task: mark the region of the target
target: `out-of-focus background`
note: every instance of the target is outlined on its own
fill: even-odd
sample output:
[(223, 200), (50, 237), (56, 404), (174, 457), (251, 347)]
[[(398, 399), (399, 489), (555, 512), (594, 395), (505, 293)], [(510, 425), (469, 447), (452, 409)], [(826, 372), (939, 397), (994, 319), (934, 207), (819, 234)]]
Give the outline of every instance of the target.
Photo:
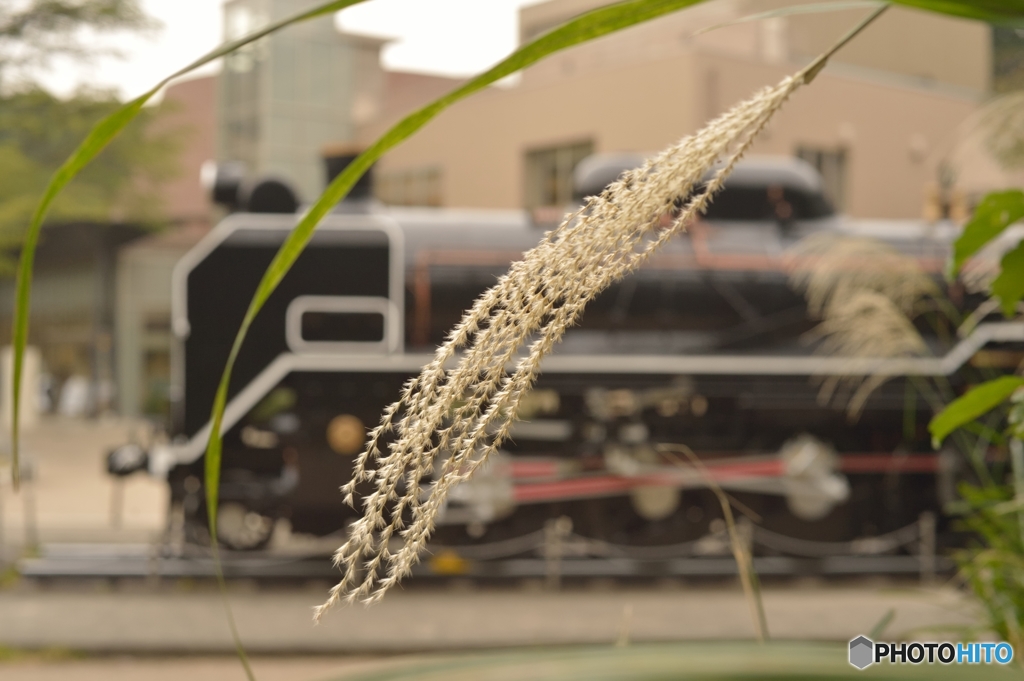
[[(514, 48), (605, 0), (436, 3), (379, 0), (276, 33), (165, 89), (156, 103), (69, 188), (48, 219), (39, 248), (33, 289), (24, 442), (26, 484), (16, 495), (10, 485), (8, 444), (0, 444), (0, 672), (4, 679), (243, 678), (201, 541), (182, 529), (171, 484), (156, 474), (107, 475), (107, 453), (130, 442), (149, 453), (195, 435), (176, 431), (174, 405), (183, 387), (175, 380), (174, 268), (229, 212), (199, 180), (231, 167), (244, 187), (268, 176), (289, 185), (300, 205), (314, 200), (324, 188), (324, 160), (364, 148), (405, 114), (445, 93)], [(739, 18), (790, 4), (774, 0), (714, 0), (553, 56), (448, 110), (375, 165), (371, 195), (384, 209), (474, 209), (449, 215), (518, 214), (525, 224), (551, 225), (574, 200), (574, 175), (587, 157), (653, 153), (824, 51), (868, 10), (868, 4), (738, 22)], [(455, 554), (371, 609), (341, 607), (315, 628), (309, 615), (335, 577), (327, 560), (339, 537), (295, 532), (242, 509), (241, 526), (267, 534), (254, 558), (232, 554), (228, 590), (241, 634), (261, 679), (333, 678), (450, 660), (467, 651), (526, 646), (601, 646), (752, 639), (755, 625), (726, 550), (717, 569), (628, 575), (606, 567), (562, 578), (548, 542), (545, 568), (486, 580), (462, 569)], [(797, 94), (754, 145), (753, 155), (802, 159), (837, 218), (879, 225), (959, 225), (987, 191), (1020, 185), (1024, 175), (977, 132), (977, 114), (994, 95), (1021, 87), (1024, 37), (1011, 29), (894, 7), (835, 57), (814, 83)], [(202, 52), (312, 3), (287, 0), (84, 2), (69, 5), (106, 7), (110, 13), (45, 17), (45, 4), (26, 0), (0, 10), (0, 336), (10, 338), (17, 242), (49, 174), (102, 114)], [(952, 576), (951, 562), (935, 546), (933, 516), (914, 516), (931, 547), (914, 544), (912, 567), (839, 571), (792, 569), (762, 578), (766, 618), (774, 638), (835, 644), (837, 659), (845, 666), (845, 642), (881, 624), (900, 635), (929, 628), (957, 632), (983, 623), (979, 606)], [(10, 427), (10, 352), (1, 361), (3, 433)], [(687, 392), (687, 409), (702, 417), (708, 399)], [(544, 525), (544, 543), (568, 536), (557, 523)], [(253, 447), (265, 431), (242, 431), (241, 439)], [(658, 506), (657, 494), (636, 503)]]

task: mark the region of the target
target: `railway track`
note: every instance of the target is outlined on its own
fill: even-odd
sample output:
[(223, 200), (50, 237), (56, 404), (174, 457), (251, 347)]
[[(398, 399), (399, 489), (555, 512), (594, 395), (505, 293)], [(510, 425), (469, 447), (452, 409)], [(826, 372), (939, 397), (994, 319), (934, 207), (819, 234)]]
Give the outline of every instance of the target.
[[(722, 537), (711, 536), (674, 546), (645, 547), (614, 545), (577, 536), (553, 523), (542, 531), (502, 542), (464, 546), (433, 546), (413, 574), (420, 579), (455, 577), (486, 579), (542, 578), (556, 582), (563, 578), (630, 578), (727, 577), (738, 573)], [(814, 542), (784, 537), (753, 526), (746, 529), (749, 544), (755, 548), (754, 568), (761, 577), (817, 576), (836, 577), (864, 575), (919, 576), (925, 580), (954, 568), (952, 560), (936, 554), (932, 520), (924, 516), (920, 521), (883, 536), (851, 542)], [(69, 578), (214, 578), (215, 564), (208, 550), (193, 546), (175, 552), (170, 546), (155, 544), (55, 544), (42, 545), (37, 556), (19, 560), (14, 566), (23, 577), (38, 579)], [(222, 562), (225, 578), (268, 580), (336, 579), (338, 573), (326, 552), (289, 553), (275, 550), (247, 552), (222, 551)], [(789, 555), (756, 555), (766, 551)]]

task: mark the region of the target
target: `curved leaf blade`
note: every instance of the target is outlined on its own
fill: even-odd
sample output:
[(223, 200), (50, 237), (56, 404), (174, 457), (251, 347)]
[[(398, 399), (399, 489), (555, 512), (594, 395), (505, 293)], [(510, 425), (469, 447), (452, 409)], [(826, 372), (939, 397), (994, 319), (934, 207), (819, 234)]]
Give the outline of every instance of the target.
[(1024, 377), (1014, 376), (1005, 376), (980, 384), (952, 402), (931, 420), (928, 427), (933, 439), (933, 446), (938, 448), (946, 437), (955, 430), (970, 423), (1003, 403), (1019, 388), (1024, 386)]
[(1024, 0), (893, 0), (896, 4), (969, 19), (1014, 26), (1024, 26)]
[(29, 323), (28, 319), (34, 259), (42, 226), (53, 202), (70, 181), (104, 149), (122, 129), (138, 116), (144, 105), (169, 82), (252, 42), (288, 26), (334, 12), (367, 0), (334, 0), (278, 21), (239, 39), (228, 42), (160, 81), (154, 87), (101, 120), (52, 177), (34, 212), (24, 239), (16, 280), (15, 311), (13, 325), (13, 339), (12, 460), (12, 482), (16, 491), (20, 484), (19, 445), (20, 434), (19, 421), (24, 354), (27, 343)]
[(855, 0), (843, 1), (831, 0), (833, 1), (805, 4), (791, 5), (768, 11), (742, 16), (736, 19), (715, 24), (706, 27), (692, 33), (691, 38), (707, 33), (732, 26), (769, 19), (806, 14), (815, 14), (856, 9), (875, 9), (887, 3), (880, 0)]
[(981, 201), (954, 244), (954, 249), (950, 271), (950, 276), (955, 276), (968, 259), (1001, 234), (1011, 225), (1024, 217), (1024, 190), (1009, 190), (989, 193)]
[[(19, 415), (24, 356), (28, 334), (28, 319), (34, 258), (42, 225), (53, 202), (67, 184), (112, 141), (114, 137), (138, 115), (146, 103), (163, 87), (172, 80), (248, 44), (285, 27), (334, 12), (366, 0), (334, 0), (272, 23), (262, 29), (234, 41), (228, 42), (160, 81), (150, 90), (126, 104), (99, 122), (52, 177), (34, 213), (24, 240), (17, 273), (13, 341), (14, 348), (13, 369), (12, 432), (12, 481), (15, 491), (20, 485), (19, 444)], [(215, 567), (231, 634), (238, 655), (247, 677), (251, 681), (255, 678), (237, 630), (227, 596), (215, 533), (212, 538)]]
[(334, 179), (293, 230), (278, 251), (259, 284), (236, 336), (218, 386), (211, 414), (211, 428), (205, 458), (206, 493), (207, 511), (211, 519), (211, 533), (215, 534), (215, 521), (218, 504), (218, 487), (222, 454), (222, 430), (228, 391), (234, 364), (249, 329), (257, 314), (308, 244), (320, 220), (347, 194), (358, 179), (387, 151), (402, 142), (452, 104), (558, 51), (670, 13), (698, 3), (703, 0), (629, 0), (599, 8), (577, 17), (528, 43), (490, 69), (447, 94), (407, 116), (390, 129), (361, 154)]

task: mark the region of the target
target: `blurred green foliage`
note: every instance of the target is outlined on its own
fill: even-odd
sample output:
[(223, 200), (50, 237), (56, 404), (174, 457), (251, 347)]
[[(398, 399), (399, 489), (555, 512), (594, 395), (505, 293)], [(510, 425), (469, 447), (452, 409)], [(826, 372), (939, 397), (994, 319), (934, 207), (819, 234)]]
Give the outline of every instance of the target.
[[(142, 11), (138, 0), (28, 0), (21, 2), (0, 2), (0, 275), (12, 275), (15, 263), (7, 254), (21, 242), (33, 212), (52, 175), (98, 122), (124, 105), (112, 92), (83, 90), (62, 99), (38, 86), (37, 77), (57, 56), (85, 60), (103, 53), (90, 37), (102, 32), (147, 30), (156, 24)], [(173, 175), (182, 132), (153, 124), (166, 108), (153, 107), (142, 111), (140, 124), (129, 130), (95, 159), (94, 163), (77, 178), (55, 204), (49, 223), (75, 222), (157, 224), (162, 216), (157, 184)]]
[(1016, 679), (1020, 677), (1000, 665), (891, 664), (885, 661), (860, 671), (847, 663), (847, 645), (781, 642), (763, 645), (755, 644), (708, 642), (646, 644), (617, 647), (604, 646), (554, 647), (462, 654), (455, 656), (424, 656), (411, 663), (405, 661), (344, 678), (350, 681), (493, 681), (583, 681), (829, 681), (845, 679), (952, 679), (961, 680)]
[[(1010, 467), (999, 458), (991, 463), (992, 475), (981, 485), (961, 484), (960, 528), (973, 534), (973, 545), (956, 554), (961, 576), (970, 587), (983, 607), (989, 628), (1019, 651), (1024, 647), (1024, 500), (1024, 377), (1010, 374), (975, 385), (936, 415), (929, 425), (935, 447), (958, 428), (977, 427), (979, 417), (1004, 409), (1007, 414), (1003, 441), (1010, 444), (997, 446), (1000, 453), (1010, 452)], [(1024, 217), (1024, 193), (1018, 190), (1006, 190), (985, 196), (955, 243), (949, 269), (950, 277), (955, 276), (968, 260)], [(1001, 257), (999, 274), (989, 283), (989, 292), (1007, 318), (1016, 317), (1018, 305), (1024, 295), (1024, 244), (1023, 240)]]
[(0, 5), (0, 87), (6, 89), (12, 84), (31, 82), (33, 70), (48, 65), (55, 56), (71, 56), (79, 59), (88, 58), (98, 53), (96, 46), (89, 39), (91, 33), (125, 30), (139, 30), (155, 27), (155, 22), (144, 14), (137, 0), (27, 0), (23, 2), (4, 0)]
[(929, 430), (932, 435), (934, 447), (938, 448), (946, 437), (958, 428), (964, 427), (1004, 403), (1017, 390), (1024, 386), (1024, 378), (1016, 376), (1005, 376), (977, 385), (954, 401), (933, 418), (929, 425)]
[(990, 193), (984, 197), (965, 226), (961, 235), (954, 244), (954, 251), (951, 265), (950, 276), (955, 276), (970, 257), (974, 255), (987, 244), (1000, 235), (1013, 223), (1024, 217), (1024, 192), (1015, 189), (1006, 191)]
[(1012, 644), (1017, 651), (1024, 650), (1022, 627), (1024, 623), (1024, 539), (1021, 528), (1019, 503), (1015, 502), (1015, 492), (1012, 486), (996, 484), (977, 486), (961, 484), (960, 495), (969, 510), (960, 521), (961, 529), (971, 532), (975, 538), (971, 547), (956, 555), (962, 576), (977, 596), (985, 612), (987, 623), (1000, 638)]
[[(0, 249), (20, 243), (33, 211), (53, 172), (76, 147), (97, 121), (123, 105), (112, 93), (82, 91), (69, 99), (61, 99), (35, 86), (0, 98)], [(67, 191), (57, 200), (49, 217), (49, 222), (101, 222), (155, 224), (161, 217), (158, 183), (175, 174), (177, 149), (184, 131), (152, 125), (166, 109), (154, 107), (141, 112), (141, 125), (130, 128), (96, 158), (95, 162), (70, 184)]]
[(1024, 88), (1024, 31), (1018, 28), (1002, 26), (994, 26), (992, 30), (993, 57), (992, 76), (992, 89), (997, 92), (1006, 92)]

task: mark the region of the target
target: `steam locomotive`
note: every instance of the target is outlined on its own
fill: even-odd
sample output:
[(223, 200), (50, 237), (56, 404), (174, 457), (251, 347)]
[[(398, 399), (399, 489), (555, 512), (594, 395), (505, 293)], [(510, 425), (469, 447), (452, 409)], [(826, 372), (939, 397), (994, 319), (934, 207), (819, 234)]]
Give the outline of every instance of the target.
[[(633, 275), (600, 294), (542, 367), (542, 376), (521, 406), (511, 437), (484, 470), (453, 492), (434, 540), (456, 552), (513, 542), (565, 518), (580, 539), (644, 551), (696, 545), (721, 529), (721, 510), (711, 482), (743, 505), (779, 546), (759, 551), (785, 555), (789, 547), (870, 541), (916, 522), (923, 512), (938, 513), (940, 538), (948, 526), (940, 513), (964, 471), (954, 450), (932, 451), (926, 428), (934, 408), (914, 395), (914, 377), (940, 378), (955, 392), (971, 380), (979, 354), (1024, 356), (1024, 325), (1001, 322), (980, 323), (966, 339), (942, 338), (937, 331), (922, 330), (935, 356), (852, 360), (820, 354), (806, 338), (815, 324), (803, 296), (790, 286), (785, 255), (801, 239), (820, 232), (874, 234), (937, 271), (956, 231), (952, 224), (852, 223), (833, 212), (814, 168), (796, 159), (763, 158), (742, 161), (703, 218)], [(264, 547), (282, 517), (299, 533), (340, 536), (357, 511), (345, 506), (339, 493), (370, 429), (477, 296), (540, 238), (545, 228), (522, 211), (382, 207), (362, 184), (320, 226), (311, 243), (260, 312), (237, 359), (225, 413), (219, 532), (223, 544), (239, 551)], [(193, 538), (202, 541), (207, 521), (202, 478), (210, 408), (229, 348), (260, 277), (296, 221), (297, 203), (282, 183), (262, 184), (177, 264), (173, 281), (174, 376), (175, 413), (171, 444), (111, 453), (110, 471), (122, 475), (142, 466), (165, 480)], [(821, 403), (821, 381), (852, 372), (889, 375), (852, 421), (843, 403)], [(595, 155), (576, 169), (577, 191), (582, 196), (597, 192), (638, 159)], [(699, 468), (670, 448), (685, 445), (703, 464)], [(237, 199), (237, 187), (216, 190)]]

